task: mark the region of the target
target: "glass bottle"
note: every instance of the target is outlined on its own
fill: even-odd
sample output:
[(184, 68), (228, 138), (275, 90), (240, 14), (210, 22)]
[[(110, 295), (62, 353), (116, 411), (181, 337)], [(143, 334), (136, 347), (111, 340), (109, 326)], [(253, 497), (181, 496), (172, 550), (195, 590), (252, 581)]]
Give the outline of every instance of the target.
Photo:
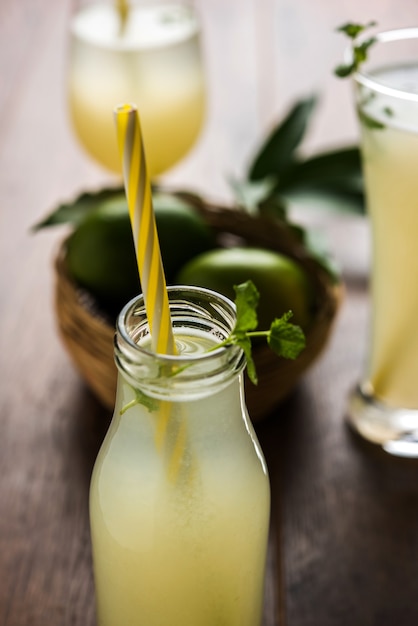
[(94, 467), (90, 496), (90, 513), (99, 626), (257, 626), (261, 623), (270, 502), (270, 490), (266, 464), (245, 406), (243, 386), (244, 354), (237, 346), (214, 348), (233, 328), (236, 308), (229, 300), (211, 291), (192, 287), (170, 287), (169, 295), (173, 329), (179, 354), (175, 356), (156, 355), (149, 350), (149, 331), (142, 297), (135, 298), (122, 310), (117, 323), (115, 357), (119, 372), (115, 413)]

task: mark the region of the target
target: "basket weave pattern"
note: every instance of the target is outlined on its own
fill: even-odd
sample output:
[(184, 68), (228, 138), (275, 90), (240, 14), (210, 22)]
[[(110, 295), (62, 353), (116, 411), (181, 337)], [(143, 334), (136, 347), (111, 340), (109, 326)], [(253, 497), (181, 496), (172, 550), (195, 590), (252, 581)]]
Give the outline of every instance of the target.
[[(267, 416), (295, 386), (301, 376), (322, 351), (327, 343), (342, 296), (342, 285), (332, 283), (327, 275), (307, 254), (302, 246), (288, 244), (281, 227), (275, 220), (267, 218), (255, 218), (243, 213), (226, 208), (204, 205), (197, 207), (209, 225), (222, 236), (231, 237), (248, 245), (263, 247), (285, 253), (300, 262), (312, 278), (317, 296), (317, 310), (312, 326), (306, 333), (307, 346), (295, 361), (278, 358), (267, 346), (256, 346), (254, 356), (259, 382), (256, 387), (246, 380), (246, 401), (252, 421), (256, 422)], [(105, 407), (112, 410), (115, 400), (117, 372), (113, 356), (114, 327), (98, 309), (89, 294), (75, 284), (68, 274), (66, 266), (66, 241), (61, 244), (55, 263), (56, 286), (55, 293), (55, 304), (58, 329), (63, 342), (74, 364), (88, 385)]]

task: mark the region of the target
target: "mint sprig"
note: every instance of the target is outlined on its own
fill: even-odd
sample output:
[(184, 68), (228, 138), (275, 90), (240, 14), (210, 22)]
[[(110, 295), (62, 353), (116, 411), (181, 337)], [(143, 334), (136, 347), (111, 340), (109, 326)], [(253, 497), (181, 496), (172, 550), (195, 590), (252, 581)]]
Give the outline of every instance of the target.
[[(372, 37), (364, 40), (356, 45), (353, 45), (352, 51), (353, 55), (352, 63), (342, 64), (335, 68), (334, 72), (339, 78), (344, 78), (356, 72), (362, 63), (366, 61), (369, 49), (376, 41), (376, 37)], [(364, 25), (355, 23), (347, 23), (337, 28), (337, 32), (341, 32), (347, 35), (350, 39), (354, 41), (360, 33), (371, 27), (376, 26), (376, 22), (372, 21)]]
[[(295, 360), (306, 346), (305, 335), (300, 327), (289, 322), (293, 312), (289, 311), (278, 318), (274, 319), (269, 330), (256, 330), (258, 325), (257, 309), (259, 301), (259, 292), (252, 281), (249, 280), (233, 287), (235, 291), (236, 319), (235, 324), (230, 334), (226, 339), (210, 348), (208, 352), (213, 351), (225, 346), (234, 345), (239, 346), (243, 351), (246, 357), (247, 373), (250, 380), (253, 384), (258, 384), (258, 378), (255, 364), (252, 354), (252, 339), (264, 337), (272, 350), (280, 357)], [(137, 404), (143, 404), (151, 413), (159, 407), (157, 401), (149, 397), (139, 389), (134, 389), (135, 397), (120, 410), (121, 415)], [(192, 365), (189, 364), (172, 372), (173, 377)]]
[(141, 404), (147, 408), (149, 412), (153, 412), (157, 410), (159, 405), (157, 400), (147, 395), (138, 388), (132, 388), (135, 394), (134, 398), (120, 409), (120, 415), (122, 415), (131, 408), (138, 404)]
[(256, 311), (259, 300), (259, 293), (252, 280), (233, 287), (236, 294), (235, 302), (236, 306), (236, 321), (231, 333), (224, 341), (213, 347), (216, 349), (222, 346), (237, 345), (244, 351), (247, 363), (247, 374), (253, 384), (258, 384), (258, 378), (252, 352), (252, 338), (265, 337), (270, 348), (279, 356), (289, 359), (296, 359), (306, 345), (304, 333), (300, 327), (289, 322), (292, 315), (290, 311), (275, 319), (268, 330), (257, 330), (258, 320)]

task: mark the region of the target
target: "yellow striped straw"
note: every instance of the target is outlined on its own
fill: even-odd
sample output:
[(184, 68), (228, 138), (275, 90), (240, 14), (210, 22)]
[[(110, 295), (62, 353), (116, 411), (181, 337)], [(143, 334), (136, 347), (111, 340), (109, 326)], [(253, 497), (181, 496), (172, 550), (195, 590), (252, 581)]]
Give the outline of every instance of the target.
[(175, 354), (176, 350), (171, 321), (168, 297), (153, 207), (151, 186), (147, 171), (145, 156), (138, 113), (136, 106), (129, 104), (122, 104), (116, 108), (114, 113), (117, 130), (118, 143), (123, 167), (124, 181), (142, 290), (151, 336), (152, 348), (155, 353), (164, 354)]

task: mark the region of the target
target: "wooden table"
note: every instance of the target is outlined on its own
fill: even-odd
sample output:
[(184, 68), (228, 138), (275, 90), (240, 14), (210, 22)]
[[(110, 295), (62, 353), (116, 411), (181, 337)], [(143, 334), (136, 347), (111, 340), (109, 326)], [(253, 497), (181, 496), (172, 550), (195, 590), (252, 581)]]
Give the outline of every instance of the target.
[[(34, 235), (29, 228), (55, 205), (81, 191), (112, 182), (109, 175), (87, 159), (75, 143), (67, 118), (65, 95), (65, 55), (71, 0), (10, 0), (0, 4), (0, 327), (1, 331), (0, 464), (0, 623), (5, 626), (94, 626), (95, 616), (88, 523), (88, 485), (93, 462), (110, 418), (83, 384), (58, 339), (54, 318), (52, 261), (64, 228)], [(366, 220), (322, 214), (310, 218), (326, 230), (344, 271), (347, 294), (327, 350), (302, 381), (295, 393), (257, 428), (267, 459), (271, 478), (273, 510), (264, 626), (394, 626), (416, 626), (418, 619), (418, 461), (392, 458), (356, 438), (344, 425), (347, 394), (361, 372), (365, 351), (368, 317), (368, 241)], [(323, 89), (323, 99), (306, 150), (356, 138), (348, 85), (333, 80), (330, 70), (340, 58), (343, 42), (332, 32), (335, 26), (353, 17), (361, 21), (375, 17), (383, 25), (418, 22), (418, 7), (413, 1), (350, 3), (351, 15), (331, 0), (313, 3), (308, 0), (201, 0), (210, 91), (207, 127), (197, 148), (167, 179), (168, 183), (190, 187), (217, 198), (227, 197), (226, 174), (240, 174), (261, 136), (293, 99), (319, 87)]]

